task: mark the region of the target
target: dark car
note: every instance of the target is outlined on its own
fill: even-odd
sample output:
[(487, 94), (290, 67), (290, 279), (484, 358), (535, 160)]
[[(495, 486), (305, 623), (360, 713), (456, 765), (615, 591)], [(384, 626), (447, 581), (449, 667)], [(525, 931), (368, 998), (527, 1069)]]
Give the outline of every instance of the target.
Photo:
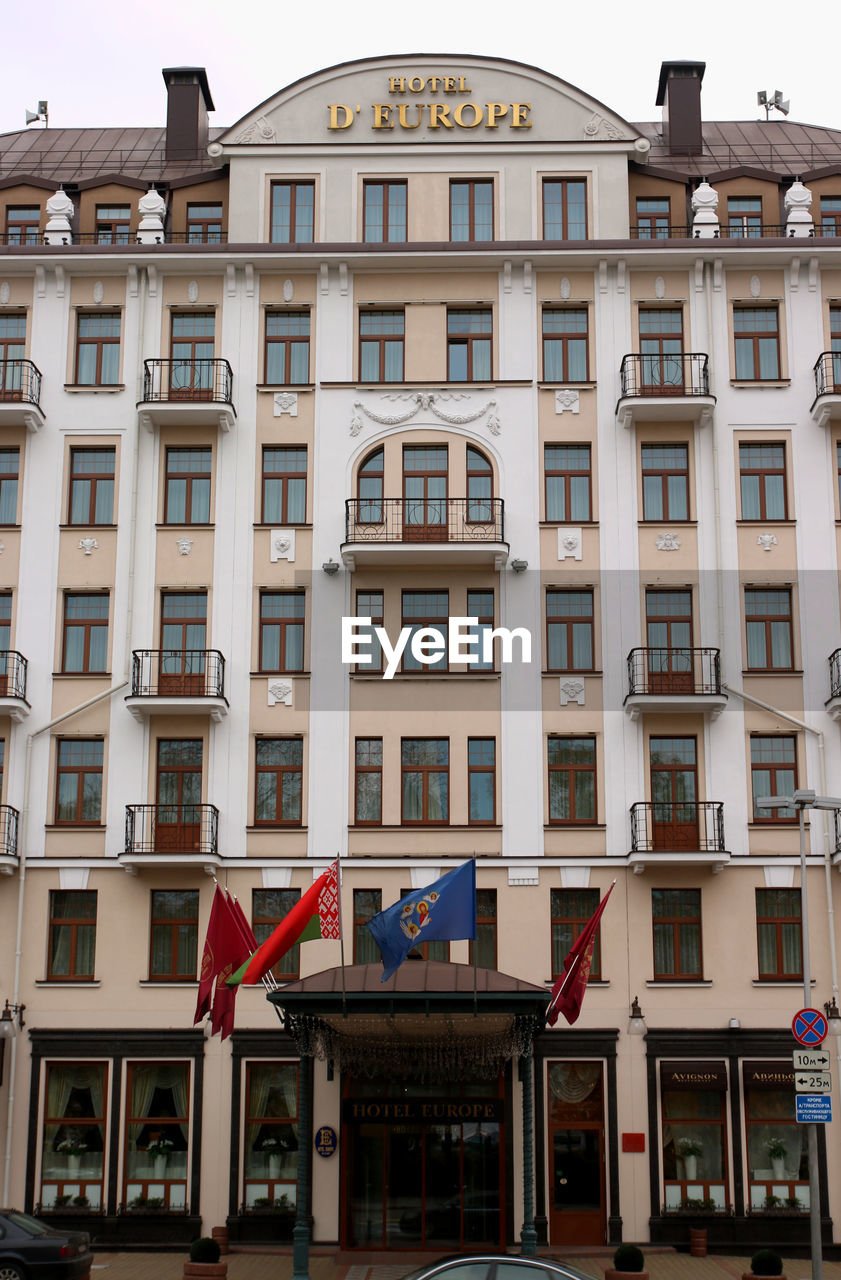
[(553, 1257), (525, 1257), (518, 1255), (508, 1255), (489, 1252), (447, 1257), (421, 1267), (407, 1274), (403, 1280), (593, 1280), (592, 1276), (567, 1263)]
[(89, 1275), (93, 1259), (89, 1246), (90, 1241), (87, 1233), (53, 1228), (30, 1216), (13, 1209), (0, 1210), (0, 1280), (82, 1280)]

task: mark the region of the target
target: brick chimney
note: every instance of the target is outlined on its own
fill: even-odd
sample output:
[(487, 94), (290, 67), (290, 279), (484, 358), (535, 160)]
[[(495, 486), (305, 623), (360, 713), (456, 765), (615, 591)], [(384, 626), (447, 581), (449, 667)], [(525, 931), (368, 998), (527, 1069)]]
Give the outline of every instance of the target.
[(162, 74), (167, 87), (167, 114), (165, 156), (169, 160), (191, 160), (204, 155), (208, 140), (208, 112), (214, 108), (204, 67), (176, 67), (163, 69)]
[(657, 94), (656, 105), (663, 107), (663, 134), (670, 152), (684, 154), (699, 154), (703, 151), (700, 93), (706, 63), (687, 61), (662, 62)]

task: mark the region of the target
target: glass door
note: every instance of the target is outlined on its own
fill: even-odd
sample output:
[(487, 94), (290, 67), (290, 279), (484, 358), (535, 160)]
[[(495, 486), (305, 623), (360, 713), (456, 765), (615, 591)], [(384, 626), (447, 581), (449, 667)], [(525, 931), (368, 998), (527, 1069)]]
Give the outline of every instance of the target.
[(646, 591), (646, 618), (648, 657), (648, 692), (652, 694), (689, 694), (693, 693), (691, 593), (687, 591), (652, 591)]
[(550, 1219), (550, 1245), (557, 1247), (576, 1245), (604, 1245), (606, 1237), (606, 1216), (604, 1174), (604, 1123), (603, 1070), (601, 1062), (551, 1062), (548, 1067), (548, 1102), (550, 1173), (549, 1199)]
[(651, 790), (653, 805), (653, 845), (655, 850), (697, 850), (699, 845), (697, 790), (696, 743), (695, 737), (675, 738), (652, 738), (650, 742)]
[(447, 484), (448, 452), (446, 446), (404, 447), (404, 506), (403, 539), (407, 541), (438, 542), (447, 540)]

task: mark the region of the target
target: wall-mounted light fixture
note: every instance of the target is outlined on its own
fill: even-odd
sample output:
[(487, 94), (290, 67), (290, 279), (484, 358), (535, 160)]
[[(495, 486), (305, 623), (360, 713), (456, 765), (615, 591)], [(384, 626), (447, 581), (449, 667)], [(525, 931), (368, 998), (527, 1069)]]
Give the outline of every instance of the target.
[(730, 1029), (741, 1029), (741, 1023), (739, 1018), (734, 1016), (730, 1018), (728, 1025)]
[(339, 564), (332, 559), (322, 563), (322, 570), (329, 576), (333, 576), (338, 573), (339, 568)]
[(516, 573), (522, 573), (528, 569), (528, 560), (516, 559), (511, 562), (512, 570)]
[(23, 1013), (26, 1008), (25, 1004), (11, 1004), (7, 998), (4, 1007), (0, 1014), (0, 1039), (12, 1039), (15, 1034), (15, 1023), (13, 1019), (17, 1018), (17, 1025), (20, 1030), (24, 1029)]
[(628, 1033), (632, 1035), (644, 1035), (647, 1029), (643, 1013), (639, 1004), (638, 997), (634, 996), (630, 1009), (630, 1013), (628, 1025)]

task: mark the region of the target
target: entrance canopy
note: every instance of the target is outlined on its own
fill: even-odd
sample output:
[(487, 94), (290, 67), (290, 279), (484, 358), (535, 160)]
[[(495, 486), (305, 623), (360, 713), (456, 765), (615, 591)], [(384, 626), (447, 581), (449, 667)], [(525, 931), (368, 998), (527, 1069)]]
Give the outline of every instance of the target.
[(285, 1026), (302, 1055), (330, 1061), (352, 1075), (458, 1080), (497, 1076), (504, 1062), (529, 1052), (534, 1034), (543, 1027), (550, 994), (546, 990), (497, 971), (453, 963), (407, 960), (386, 983), (381, 982), (381, 964), (348, 966), (326, 970), (269, 993), (268, 999), (279, 1008)]

